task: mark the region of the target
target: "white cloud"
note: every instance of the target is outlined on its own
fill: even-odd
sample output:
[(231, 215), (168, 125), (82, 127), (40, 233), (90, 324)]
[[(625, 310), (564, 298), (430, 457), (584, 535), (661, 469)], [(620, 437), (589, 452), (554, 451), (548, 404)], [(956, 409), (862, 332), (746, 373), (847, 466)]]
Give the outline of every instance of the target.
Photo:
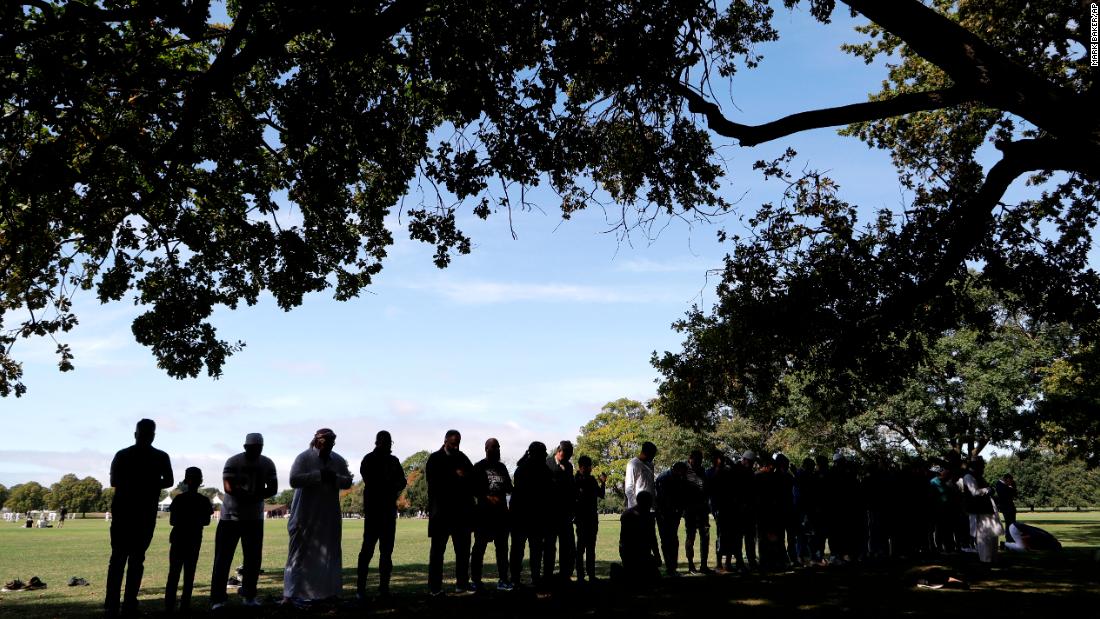
[(669, 294), (655, 293), (650, 289), (550, 283), (509, 283), (503, 282), (438, 280), (434, 282), (407, 284), (411, 288), (433, 292), (457, 303), (478, 305), (516, 302), (611, 303), (638, 303), (670, 300)]

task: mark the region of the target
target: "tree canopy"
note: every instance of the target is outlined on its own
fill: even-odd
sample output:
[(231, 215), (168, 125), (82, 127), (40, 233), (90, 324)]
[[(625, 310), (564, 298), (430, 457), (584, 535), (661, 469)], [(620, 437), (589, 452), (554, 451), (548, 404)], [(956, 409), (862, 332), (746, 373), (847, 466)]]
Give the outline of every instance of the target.
[[(328, 290), (340, 301), (357, 296), (379, 272), (395, 233), (387, 217), (399, 210), (411, 237), (435, 246), (438, 266), (471, 249), (470, 239), (455, 225), (460, 207), (483, 217), (528, 207), (526, 189), (543, 183), (559, 194), (562, 217), (594, 204), (620, 204), (624, 227), (650, 225), (659, 217), (708, 217), (728, 210), (716, 142), (731, 139), (747, 147), (816, 127), (844, 126), (872, 146), (889, 149), (913, 198), (903, 217), (883, 214), (864, 228), (822, 177), (791, 179), (791, 201), (763, 207), (754, 240), (735, 239), (725, 281), (731, 307), (719, 320), (746, 320), (771, 312), (758, 341), (773, 350), (760, 364), (809, 351), (844, 368), (888, 367), (921, 351), (903, 335), (913, 329), (938, 332), (959, 313), (959, 298), (947, 285), (969, 259), (983, 260), (993, 287), (1015, 290), (1032, 312), (1082, 323), (1095, 320), (1097, 277), (1086, 265), (1099, 176), (1096, 70), (1087, 67), (1087, 3), (1012, 0), (904, 1), (847, 0), (843, 3), (869, 20), (865, 40), (850, 49), (865, 58), (887, 57), (891, 67), (884, 91), (837, 108), (811, 110), (752, 127), (725, 118), (720, 94), (736, 87), (735, 73), (759, 64), (761, 44), (778, 38), (774, 8), (807, 9), (823, 23), (837, 10), (835, 0), (605, 2), (601, 0), (488, 0), (295, 3), (284, 0), (229, 0), (230, 23), (213, 23), (208, 0), (25, 0), (0, 7), (0, 153), (0, 316), (10, 323), (0, 335), (0, 395), (25, 391), (13, 347), (19, 338), (57, 335), (74, 327), (73, 293), (90, 289), (102, 303), (130, 299), (145, 309), (131, 328), (170, 376), (217, 375), (240, 343), (222, 338), (209, 319), (216, 308), (254, 304), (265, 290), (286, 310), (299, 305), (307, 293)], [(1040, 198), (1015, 205), (1001, 204), (1007, 186), (1030, 173), (1050, 182)], [(1002, 155), (987, 171), (975, 153), (990, 140)], [(58, 341), (59, 368), (72, 369), (73, 351)], [(401, 201), (411, 191), (421, 197), (408, 209)]]

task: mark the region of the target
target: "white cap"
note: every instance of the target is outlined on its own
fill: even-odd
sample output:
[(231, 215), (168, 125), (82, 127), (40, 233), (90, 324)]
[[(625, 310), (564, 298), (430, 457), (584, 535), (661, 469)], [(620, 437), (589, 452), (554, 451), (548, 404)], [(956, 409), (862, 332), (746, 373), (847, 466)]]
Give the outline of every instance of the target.
[(756, 461), (756, 456), (754, 452), (750, 450), (745, 450), (741, 455), (741, 459)]
[(264, 441), (263, 437), (261, 433), (250, 433), (246, 435), (244, 445), (263, 445)]

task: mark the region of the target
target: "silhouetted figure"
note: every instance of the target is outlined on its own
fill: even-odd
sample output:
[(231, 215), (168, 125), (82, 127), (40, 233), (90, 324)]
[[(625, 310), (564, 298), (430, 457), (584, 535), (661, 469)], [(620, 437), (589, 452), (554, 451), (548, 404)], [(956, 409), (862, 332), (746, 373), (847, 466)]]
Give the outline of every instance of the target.
[(702, 465), (703, 456), (701, 450), (694, 450), (690, 454), (685, 478), (687, 482), (684, 511), (684, 518), (686, 534), (685, 549), (689, 574), (697, 571), (695, 561), (695, 539), (698, 534), (700, 555), (699, 571), (707, 574), (711, 571), (708, 564), (710, 537), (710, 509), (706, 482), (707, 477)]
[(575, 565), (575, 542), (573, 524), (574, 512), (576, 505), (576, 489), (572, 464), (573, 446), (570, 441), (566, 440), (560, 442), (554, 453), (546, 458), (546, 464), (551, 473), (553, 494), (550, 505), (550, 520), (544, 546), (544, 575), (549, 578), (554, 575), (555, 550), (561, 551), (558, 557), (559, 570), (557, 576), (562, 581), (568, 581), (572, 575)]
[(118, 616), (120, 607), (119, 600), (124, 571), (126, 576), (125, 598), (122, 602), (121, 609), (128, 614), (137, 612), (137, 598), (142, 579), (145, 555), (154, 533), (161, 489), (173, 486), (174, 482), (170, 459), (166, 453), (152, 447), (156, 426), (153, 420), (143, 419), (137, 422), (134, 445), (117, 452), (111, 464), (110, 482), (115, 491), (111, 508), (112, 517), (110, 530), (111, 552), (107, 574), (105, 607), (108, 616)]
[(57, 528), (63, 528), (65, 523), (68, 512), (67, 508), (65, 506), (61, 506), (59, 510), (59, 517), (58, 521)]
[(657, 453), (657, 446), (651, 442), (645, 441), (642, 446), (639, 454), (627, 463), (625, 472), (624, 489), (626, 500), (626, 505), (628, 509), (636, 505), (636, 495), (643, 491), (649, 492), (652, 498), (656, 495), (654, 467), (654, 459)]
[(527, 450), (518, 462), (513, 477), (513, 489), (510, 507), (512, 534), (510, 554), (510, 574), (513, 585), (520, 586), (524, 554), (529, 546), (529, 567), (533, 585), (539, 587), (544, 584), (541, 572), (543, 543), (548, 525), (552, 486), (551, 472), (544, 463), (547, 453), (545, 445), (537, 440), (530, 444)]
[(366, 599), (366, 581), (376, 545), (379, 550), (379, 593), (384, 596), (389, 594), (389, 584), (392, 572), (392, 555), (395, 538), (397, 514), (396, 501), (408, 482), (399, 460), (391, 454), (393, 442), (390, 433), (383, 430), (376, 434), (375, 448), (362, 459), (360, 471), (364, 487), (364, 536), (358, 559), (357, 578), (357, 595), (361, 601)]
[(473, 468), (469, 458), (460, 450), (461, 434), (456, 430), (450, 430), (446, 433), (443, 447), (430, 455), (425, 466), (428, 490), (429, 514), (428, 534), (431, 539), (428, 577), (429, 593), (434, 596), (442, 594), (443, 563), (448, 540), (452, 542), (456, 563), (456, 590), (460, 592), (472, 590), (472, 586), (469, 582), (469, 562), (472, 519), (475, 506)]
[(1011, 532), (1011, 525), (1016, 522), (1017, 510), (1015, 503), (1017, 495), (1017, 491), (1015, 482), (1011, 474), (1006, 473), (995, 483), (996, 503), (998, 508), (1003, 518), (1003, 524), (1005, 531), (1006, 542), (1014, 542)]
[(933, 476), (929, 483), (931, 502), (933, 506), (932, 510), (935, 518), (935, 544), (938, 551), (952, 554), (958, 550), (955, 537), (957, 504), (959, 500), (957, 496), (959, 491), (948, 469), (937, 465), (931, 469)]
[(190, 613), (190, 603), (197, 562), (202, 542), (203, 529), (210, 524), (213, 507), (210, 499), (198, 492), (203, 480), (202, 471), (196, 467), (188, 467), (185, 472), (185, 482), (188, 488), (174, 498), (169, 508), (172, 529), (170, 535), (169, 571), (165, 591), (165, 611), (172, 614), (176, 609), (176, 597), (181, 569), (183, 574), (183, 586), (178, 610), (182, 613)]
[(784, 515), (785, 494), (791, 494), (791, 489), (783, 481), (776, 469), (774, 460), (768, 453), (760, 456), (759, 467), (754, 476), (754, 490), (756, 498), (755, 513), (757, 524), (760, 566), (764, 569), (775, 571), (783, 569), (786, 564), (786, 555), (784, 543), (785, 527)]
[(658, 548), (653, 511), (653, 496), (647, 491), (642, 491), (635, 495), (635, 505), (624, 512), (619, 520), (621, 524), (619, 546), (619, 551), (624, 579), (632, 583), (642, 583), (651, 582), (659, 578), (660, 554)]
[(820, 454), (815, 457), (816, 470), (815, 474), (818, 494), (821, 498), (817, 524), (816, 534), (813, 539), (813, 553), (820, 561), (825, 562), (825, 547), (832, 534), (831, 528), (832, 520), (831, 498), (829, 494), (829, 459), (825, 454)]
[(794, 485), (795, 479), (791, 469), (790, 458), (779, 452), (774, 459), (777, 482), (782, 488), (778, 491), (779, 506), (784, 532), (781, 541), (784, 547), (786, 559), (786, 564), (792, 565), (797, 562), (796, 546), (799, 527), (794, 508)]
[(242, 451), (226, 460), (222, 473), (224, 497), (215, 538), (215, 551), (211, 582), (211, 607), (216, 610), (227, 603), (226, 587), (235, 552), (239, 541), (243, 554), (243, 569), (240, 593), (247, 606), (257, 606), (257, 585), (261, 561), (264, 529), (264, 501), (278, 492), (277, 474), (273, 461), (262, 455), (264, 440), (260, 433), (251, 433), (246, 435)]
[[(728, 522), (730, 531), (728, 549), (733, 555), (739, 571), (758, 570), (756, 540), (756, 532), (757, 486), (755, 482), (754, 471), (756, 456), (750, 449), (742, 453), (740, 463), (730, 466), (730, 518)], [(746, 556), (748, 564), (747, 569), (745, 562)], [(744, 557), (741, 551), (744, 545)], [(727, 560), (727, 570), (730, 567)]]
[(578, 581), (583, 581), (586, 575), (592, 583), (597, 580), (595, 569), (595, 550), (598, 533), (598, 500), (605, 498), (607, 474), (601, 474), (598, 479), (592, 475), (593, 462), (589, 456), (581, 456), (578, 461), (575, 483), (577, 495), (575, 517), (577, 546), (576, 565)]
[(679, 543), (678, 532), (689, 490), (686, 478), (688, 466), (683, 462), (676, 462), (672, 467), (657, 477), (655, 484), (657, 489), (655, 514), (666, 573), (670, 576), (676, 575), (678, 567)]
[(715, 517), (716, 532), (715, 539), (715, 561), (716, 569), (721, 569), (724, 563), (726, 569), (730, 570), (733, 553), (735, 512), (733, 500), (732, 481), (733, 472), (727, 463), (726, 456), (716, 449), (711, 455), (712, 467), (707, 469), (705, 485), (711, 510)]
[(497, 438), (489, 438), (485, 444), (485, 458), (474, 465), (474, 475), (477, 503), (475, 523), (475, 539), (471, 559), (472, 578), (475, 588), (481, 589), (484, 557), (488, 543), (492, 542), (494, 546), (498, 575), (498, 590), (511, 590), (512, 586), (508, 571), (508, 545), (509, 525), (508, 496), (512, 491), (512, 481), (506, 466), (500, 460), (500, 446)]
[(795, 546), (795, 562), (801, 565), (808, 565), (812, 562), (820, 562), (824, 558), (816, 553), (814, 541), (819, 530), (821, 500), (819, 486), (816, 476), (816, 465), (812, 458), (807, 457), (802, 462), (802, 466), (795, 474), (793, 490), (793, 506), (797, 528)]
[(339, 500), (339, 490), (351, 488), (352, 478), (345, 459), (332, 450), (337, 436), (331, 429), (323, 428), (316, 432), (309, 448), (297, 456), (290, 471), (290, 486), (296, 490), (291, 504), (288, 522), (289, 544), (287, 565), (284, 574), (284, 598), (297, 602), (306, 602), (330, 599), (339, 595), (342, 588), (342, 553), (341, 548), (342, 518)]

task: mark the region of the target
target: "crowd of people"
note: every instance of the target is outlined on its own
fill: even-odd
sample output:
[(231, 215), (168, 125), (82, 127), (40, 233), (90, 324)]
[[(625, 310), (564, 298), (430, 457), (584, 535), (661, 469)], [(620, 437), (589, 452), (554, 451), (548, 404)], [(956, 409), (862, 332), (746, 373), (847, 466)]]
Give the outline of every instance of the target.
[[(716, 450), (706, 468), (701, 450), (655, 475), (656, 445), (647, 441), (626, 467), (619, 544), (620, 563), (613, 564), (610, 576), (633, 583), (679, 573), (680, 521), (684, 522), (687, 572), (782, 570), (795, 566), (826, 565), (826, 544), (832, 564), (974, 550), (983, 561), (993, 561), (1000, 536), (1015, 519), (1015, 487), (1009, 475), (992, 487), (984, 479), (981, 458), (965, 463), (954, 453), (935, 463), (916, 462), (901, 469), (884, 460), (864, 468), (842, 457), (805, 459), (796, 471), (784, 454), (756, 456), (751, 450), (732, 458)], [(490, 542), (494, 547), (498, 590), (509, 591), (521, 583), (525, 557), (531, 585), (541, 587), (573, 581), (597, 580), (595, 550), (599, 529), (598, 506), (606, 491), (607, 475), (594, 476), (592, 459), (582, 455), (573, 466), (573, 444), (565, 439), (549, 450), (543, 442), (532, 441), (510, 475), (495, 437), (484, 442), (484, 457), (475, 464), (461, 449), (461, 433), (451, 429), (423, 467), (428, 489), (429, 595), (442, 596), (444, 559), (449, 545), (455, 557), (455, 588), (460, 592), (483, 590), (484, 557)], [(293, 462), (289, 478), (294, 491), (288, 524), (289, 543), (282, 602), (301, 606), (339, 597), (342, 587), (341, 513), (338, 495), (354, 483), (347, 461), (333, 450), (337, 434), (322, 427)], [(155, 530), (159, 492), (175, 484), (168, 455), (152, 446), (156, 425), (145, 418), (137, 423), (134, 445), (118, 452), (111, 465), (111, 484), (115, 489), (105, 607), (109, 617), (136, 612), (145, 555)], [(243, 452), (228, 458), (222, 472), (223, 503), (216, 530), (210, 601), (213, 610), (226, 606), (230, 564), (239, 543), (244, 556), (239, 592), (246, 606), (261, 605), (256, 593), (264, 533), (263, 502), (279, 492), (275, 464), (263, 454), (263, 435), (246, 435)], [(389, 595), (399, 496), (406, 486), (406, 473), (392, 452), (392, 435), (380, 430), (373, 450), (362, 459), (364, 534), (357, 567), (357, 598), (367, 600), (369, 568), (377, 551), (378, 595)], [(185, 490), (171, 502), (169, 572), (164, 604), (169, 612), (189, 610), (203, 530), (211, 522), (214, 506), (199, 490), (203, 473), (193, 466), (185, 471)], [(710, 566), (711, 523), (715, 524), (713, 570)], [(176, 605), (180, 574), (184, 584)]]

